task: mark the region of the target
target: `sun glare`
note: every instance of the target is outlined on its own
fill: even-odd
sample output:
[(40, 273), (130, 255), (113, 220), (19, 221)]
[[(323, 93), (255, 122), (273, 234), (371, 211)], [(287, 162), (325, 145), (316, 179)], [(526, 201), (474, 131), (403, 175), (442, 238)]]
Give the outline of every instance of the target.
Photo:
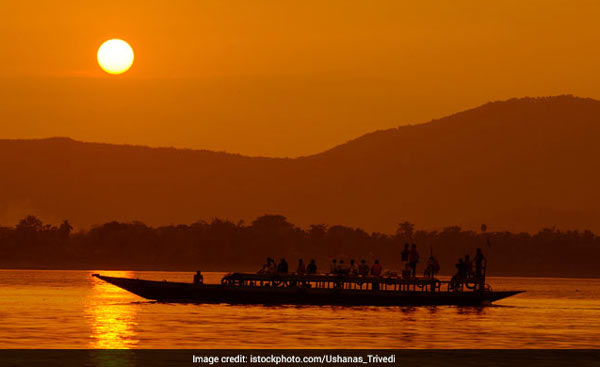
[(112, 39), (103, 43), (98, 50), (97, 59), (100, 66), (103, 70), (110, 74), (121, 74), (127, 71), (132, 66), (134, 59), (134, 55), (133, 50), (127, 42), (119, 39)]

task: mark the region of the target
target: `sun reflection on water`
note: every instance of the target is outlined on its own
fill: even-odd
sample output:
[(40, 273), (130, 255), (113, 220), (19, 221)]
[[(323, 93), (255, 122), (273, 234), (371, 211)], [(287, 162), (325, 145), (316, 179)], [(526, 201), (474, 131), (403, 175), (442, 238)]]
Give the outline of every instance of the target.
[[(90, 293), (86, 300), (85, 308), (86, 316), (91, 328), (89, 348), (96, 349), (129, 349), (135, 346), (138, 341), (135, 330), (136, 322), (136, 315), (138, 306), (134, 302), (140, 299), (126, 291), (95, 278), (91, 278), (93, 282)], [(123, 277), (134, 277), (132, 272), (128, 271), (103, 271), (102, 273), (110, 276)], [(95, 272), (90, 272), (90, 275)]]

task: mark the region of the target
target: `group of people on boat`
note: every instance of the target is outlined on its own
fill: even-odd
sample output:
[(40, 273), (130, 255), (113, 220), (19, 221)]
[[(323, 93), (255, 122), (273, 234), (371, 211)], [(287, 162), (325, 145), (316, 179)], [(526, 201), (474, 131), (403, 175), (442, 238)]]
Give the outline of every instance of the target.
[(469, 254), (465, 255), (464, 258), (459, 258), (455, 266), (456, 268), (456, 273), (452, 276), (452, 281), (457, 282), (463, 282), (467, 280), (472, 278), (481, 279), (484, 275), (486, 264), (486, 260), (482, 252), (481, 248), (477, 248), (476, 253), (473, 259), (471, 259)]
[[(289, 267), (287, 262), (284, 258), (280, 259), (279, 264), (275, 264), (275, 260), (269, 257), (268, 256), (266, 262), (258, 272), (258, 274), (289, 274)], [(309, 264), (305, 266), (303, 259), (299, 259), (297, 268), (295, 273), (299, 275), (317, 274), (317, 266), (315, 260), (311, 259)]]
[[(359, 264), (353, 258), (347, 263), (342, 259), (337, 259), (333, 258), (331, 262), (329, 270), (327, 274), (339, 276), (360, 276), (364, 277), (369, 276), (379, 277), (383, 275), (383, 267), (377, 258), (372, 265), (369, 265), (365, 259), (361, 259)], [(311, 259), (309, 264), (305, 265), (303, 259), (299, 259), (297, 267), (295, 272), (291, 272), (288, 264), (285, 258), (281, 258), (278, 265), (272, 257), (267, 257), (266, 262), (257, 273), (260, 274), (286, 274), (293, 273), (297, 275), (304, 275), (317, 274), (317, 267), (315, 259)], [(402, 273), (402, 277), (407, 278), (415, 278), (417, 265), (419, 262), (420, 256), (415, 243), (410, 244), (406, 243), (404, 249), (401, 253), (401, 259), (405, 264)], [(440, 268), (439, 263), (433, 255), (429, 257), (424, 273), (425, 277), (434, 278), (439, 272)], [(388, 272), (388, 275), (397, 276), (396, 272)]]
[(401, 259), (403, 263), (405, 263), (403, 275), (408, 275), (411, 277), (416, 277), (416, 268), (420, 258), (420, 256), (415, 243), (412, 243), (412, 247), (407, 243), (405, 243), (403, 251), (401, 253)]
[[(414, 242), (412, 245), (405, 243), (403, 251), (401, 253), (401, 259), (404, 264), (404, 269), (402, 272), (402, 276), (405, 278), (416, 278), (416, 269), (420, 259), (420, 255)], [(427, 261), (424, 273), (424, 278), (434, 278), (439, 273), (440, 269), (440, 265), (437, 259), (431, 254)]]
[(362, 259), (358, 265), (355, 260), (351, 259), (347, 265), (342, 258), (339, 262), (335, 259), (332, 259), (329, 274), (344, 276), (377, 276), (381, 276), (383, 269), (377, 258), (372, 266), (368, 264), (365, 259)]
[[(383, 274), (383, 268), (378, 259), (370, 266), (365, 259), (361, 259), (359, 264), (353, 258), (346, 264), (344, 260), (334, 258), (331, 262), (330, 268), (327, 274), (339, 276), (364, 277), (371, 276), (375, 277), (388, 276), (397, 276), (398, 274), (389, 271)], [(483, 280), (486, 264), (486, 260), (482, 252), (481, 248), (477, 248), (476, 253), (473, 259), (468, 254), (458, 259), (456, 266), (456, 272), (452, 278), (452, 282), (461, 283), (471, 279)], [(287, 274), (292, 273), (298, 275), (311, 275), (319, 273), (315, 259), (311, 259), (308, 265), (305, 264), (303, 259), (299, 259), (295, 272), (290, 272), (288, 263), (285, 258), (281, 258), (277, 265), (274, 259), (267, 257), (266, 262), (257, 273), (260, 274)], [(420, 257), (415, 243), (410, 244), (406, 243), (401, 254), (401, 259), (404, 264), (404, 269), (402, 273), (402, 278), (415, 278), (417, 265), (419, 262)], [(435, 278), (441, 269), (438, 260), (431, 254), (427, 261), (424, 273), (424, 278)], [(203, 276), (199, 270), (194, 276), (194, 283), (199, 284), (203, 284)]]
[[(328, 274), (332, 275), (347, 276), (381, 276), (383, 271), (382, 267), (378, 259), (374, 263), (371, 267), (364, 258), (362, 259), (359, 264), (352, 258), (347, 265), (343, 259), (338, 260), (333, 258)], [(260, 274), (287, 274), (291, 273), (287, 262), (285, 258), (280, 259), (280, 263), (276, 264), (274, 259), (268, 257), (265, 264), (262, 267), (257, 273)], [(292, 273), (299, 275), (306, 275), (317, 274), (317, 270), (318, 270), (315, 259), (311, 259), (308, 265), (305, 264), (303, 259), (299, 259), (296, 271)]]

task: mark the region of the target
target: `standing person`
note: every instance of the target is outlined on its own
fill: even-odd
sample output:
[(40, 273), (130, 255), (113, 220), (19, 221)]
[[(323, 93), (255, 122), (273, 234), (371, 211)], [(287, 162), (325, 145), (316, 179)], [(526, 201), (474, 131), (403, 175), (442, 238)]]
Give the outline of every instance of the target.
[(375, 262), (371, 268), (371, 275), (378, 277), (381, 275), (382, 271), (382, 267), (379, 263), (379, 260), (375, 260)]
[(472, 277), (473, 273), (473, 264), (470, 258), (470, 255), (466, 254), (464, 260), (465, 278), (469, 278)]
[(410, 250), (409, 248), (409, 244), (407, 243), (405, 243), (404, 248), (401, 253), (401, 261), (406, 263), (409, 259)]
[(413, 243), (410, 251), (408, 261), (409, 267), (411, 271), (411, 275), (413, 278), (416, 277), (416, 268), (417, 264), (419, 261), (419, 254), (415, 243)]
[(307, 273), (310, 274), (316, 274), (317, 272), (317, 266), (315, 260), (316, 259), (311, 259), (311, 260), (307, 268)]
[(459, 258), (457, 263), (455, 266), (457, 270), (456, 277), (462, 281), (464, 280), (466, 271), (465, 270), (464, 262), (463, 258)]
[(332, 262), (330, 268), (330, 274), (337, 274), (338, 270), (337, 261), (335, 258), (331, 260), (333, 261)]
[(438, 273), (440, 269), (440, 267), (439, 263), (435, 257), (434, 256), (430, 256), (427, 263), (424, 275), (428, 278), (434, 278)]
[(483, 267), (485, 263), (485, 258), (482, 252), (481, 248), (477, 248), (475, 258), (474, 256), (475, 270), (475, 274), (477, 278), (481, 278), (483, 275)]
[(303, 259), (299, 259), (298, 262), (297, 271), (296, 269), (296, 274), (301, 275), (307, 274), (306, 273), (306, 268), (304, 262), (303, 264)]
[(434, 277), (437, 276), (440, 271), (440, 266), (439, 262), (436, 258), (432, 256), (432, 265), (433, 275)]

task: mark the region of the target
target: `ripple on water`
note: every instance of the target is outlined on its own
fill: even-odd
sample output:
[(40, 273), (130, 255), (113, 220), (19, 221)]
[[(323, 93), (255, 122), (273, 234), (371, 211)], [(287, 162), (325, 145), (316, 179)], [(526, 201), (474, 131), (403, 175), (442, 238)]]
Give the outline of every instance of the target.
[[(7, 348), (328, 348), (600, 348), (600, 280), (533, 278), (490, 278), (495, 289), (523, 289), (528, 292), (501, 301), (490, 307), (427, 307), (251, 306), (168, 304), (143, 300), (136, 296), (91, 277), (90, 271), (26, 271), (0, 270), (0, 348)], [(114, 275), (160, 280), (190, 281), (190, 273), (146, 272), (106, 272)], [(206, 282), (218, 282), (223, 273), (206, 273)]]

